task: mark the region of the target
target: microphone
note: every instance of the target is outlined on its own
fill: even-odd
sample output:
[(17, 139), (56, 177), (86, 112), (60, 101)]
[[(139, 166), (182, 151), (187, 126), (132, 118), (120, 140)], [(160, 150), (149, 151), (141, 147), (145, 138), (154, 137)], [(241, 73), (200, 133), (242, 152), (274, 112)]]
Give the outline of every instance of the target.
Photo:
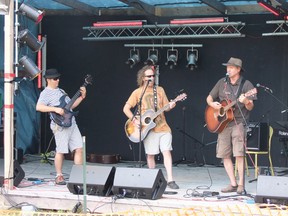
[(263, 89), (267, 90), (271, 93), (273, 93), (272, 89), (269, 88), (258, 83), (255, 85), (258, 87), (264, 88)]
[(146, 80), (149, 82), (150, 82), (153, 80), (151, 79)]
[(224, 82), (225, 81), (227, 83), (229, 83), (230, 82), (229, 77), (229, 73), (227, 72), (225, 76)]

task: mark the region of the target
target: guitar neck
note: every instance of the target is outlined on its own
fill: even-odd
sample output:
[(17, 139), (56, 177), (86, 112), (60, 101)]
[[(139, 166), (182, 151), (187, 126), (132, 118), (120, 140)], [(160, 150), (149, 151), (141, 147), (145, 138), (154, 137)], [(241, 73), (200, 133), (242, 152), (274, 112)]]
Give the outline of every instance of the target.
[(76, 93), (66, 105), (65, 108), (66, 110), (70, 110), (70, 109), (79, 96), (81, 95), (80, 90), (79, 89)]
[[(159, 115), (170, 107), (169, 103), (162, 108), (155, 112), (151, 117), (153, 119), (154, 119)], [(179, 101), (175, 99), (171, 101), (176, 102)]]
[[(66, 105), (64, 108), (67, 110), (71, 110), (70, 109), (74, 103), (78, 98), (81, 94), (80, 90), (78, 90), (68, 103)], [(85, 83), (81, 86), (86, 87), (87, 85), (87, 83)]]
[(238, 99), (234, 101), (225, 106), (224, 109), (225, 112), (231, 108), (235, 105)]
[(167, 105), (160, 109), (151, 116), (152, 119), (154, 119), (163, 112), (169, 108), (169, 104), (167, 104)]

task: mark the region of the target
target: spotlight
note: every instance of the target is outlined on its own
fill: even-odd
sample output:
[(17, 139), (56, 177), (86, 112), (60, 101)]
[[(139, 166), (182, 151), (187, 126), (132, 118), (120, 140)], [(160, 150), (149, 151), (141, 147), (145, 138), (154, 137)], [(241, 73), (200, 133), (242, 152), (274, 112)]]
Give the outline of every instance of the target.
[(25, 44), (27, 44), (32, 51), (37, 52), (42, 48), (45, 43), (43, 42), (38, 41), (38, 39), (27, 29), (20, 31), (18, 35), (18, 42)]
[(191, 70), (195, 70), (193, 69), (197, 67), (198, 55), (198, 50), (192, 49), (188, 50), (187, 51), (187, 60), (188, 62), (187, 67)]
[(139, 50), (134, 48), (135, 49), (131, 49), (130, 52), (130, 56), (126, 62), (126, 64), (129, 64), (130, 65), (130, 69), (131, 68), (136, 64), (140, 62), (140, 59)]
[(26, 56), (23, 56), (20, 60), (19, 58), (19, 63), (24, 69), (28, 74), (28, 78), (29, 76), (30, 80), (32, 80), (36, 77), (42, 72), (36, 65), (33, 61)]
[(170, 69), (172, 69), (177, 65), (178, 57), (178, 50), (170, 49), (168, 49), (167, 52), (167, 62), (165, 64), (170, 66)]
[(19, 8), (19, 12), (25, 16), (26, 16), (36, 22), (36, 24), (40, 23), (44, 16), (44, 12), (33, 7), (25, 4), (23, 3), (22, 3)]
[(155, 65), (158, 61), (158, 50), (153, 49), (149, 49), (148, 52), (148, 57), (145, 63), (146, 64), (151, 65)]

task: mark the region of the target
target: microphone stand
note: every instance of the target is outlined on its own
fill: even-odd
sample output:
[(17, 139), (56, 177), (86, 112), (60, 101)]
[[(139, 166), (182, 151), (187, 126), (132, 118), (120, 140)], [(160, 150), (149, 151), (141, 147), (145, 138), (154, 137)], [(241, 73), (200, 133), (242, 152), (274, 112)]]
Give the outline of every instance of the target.
[[(279, 103), (285, 107), (285, 109), (280, 112), (283, 113), (288, 112), (288, 106), (285, 104), (278, 98), (274, 95), (273, 96), (272, 90), (265, 88), (264, 89), (265, 93), (266, 92)], [(288, 170), (285, 170), (284, 173), (288, 172)], [(285, 146), (287, 145), (285, 144), (284, 144)], [(267, 170), (270, 171), (270, 169)], [(269, 124), (268, 125), (269, 127)]]
[[(142, 100), (148, 86), (150, 82), (150, 80), (148, 80), (139, 99), (137, 106), (138, 111), (139, 115), (139, 151), (138, 160), (139, 158), (138, 162), (139, 168), (142, 168), (142, 163), (141, 159), (142, 151), (142, 136), (141, 132), (142, 128)], [(134, 119), (137, 112), (135, 112), (133, 118), (132, 116), (132, 120)]]
[[(185, 139), (187, 135), (186, 132), (185, 127), (186, 129), (185, 125), (186, 127), (185, 120), (185, 112), (186, 108), (187, 107), (183, 106), (182, 111), (182, 121), (183, 127), (182, 125), (183, 130), (182, 130), (178, 128), (175, 129), (178, 129), (180, 133), (181, 132), (183, 136), (182, 137), (182, 158), (179, 160), (174, 162), (175, 167), (176, 166), (181, 163), (187, 163), (189, 164), (193, 162), (191, 161), (187, 161), (186, 154), (185, 155), (186, 149), (186, 141)], [(195, 150), (195, 146), (194, 144), (194, 148)]]

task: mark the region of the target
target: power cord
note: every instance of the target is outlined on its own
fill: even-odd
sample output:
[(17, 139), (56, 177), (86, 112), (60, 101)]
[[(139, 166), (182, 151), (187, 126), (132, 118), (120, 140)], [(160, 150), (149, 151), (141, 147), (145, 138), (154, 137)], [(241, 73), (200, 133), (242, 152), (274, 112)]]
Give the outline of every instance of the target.
[(82, 203), (79, 201), (80, 202), (76, 202), (78, 203), (73, 207), (72, 212), (73, 213), (81, 213), (83, 209)]

